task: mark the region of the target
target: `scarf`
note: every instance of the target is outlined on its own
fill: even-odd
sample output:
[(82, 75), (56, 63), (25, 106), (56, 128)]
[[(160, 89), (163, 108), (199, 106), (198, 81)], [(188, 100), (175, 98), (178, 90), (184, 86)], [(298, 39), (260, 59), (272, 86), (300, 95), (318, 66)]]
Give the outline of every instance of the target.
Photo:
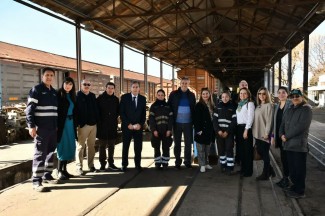
[(241, 100), (238, 104), (237, 111), (240, 112), (242, 108), (248, 101), (248, 99), (244, 99), (246, 100)]

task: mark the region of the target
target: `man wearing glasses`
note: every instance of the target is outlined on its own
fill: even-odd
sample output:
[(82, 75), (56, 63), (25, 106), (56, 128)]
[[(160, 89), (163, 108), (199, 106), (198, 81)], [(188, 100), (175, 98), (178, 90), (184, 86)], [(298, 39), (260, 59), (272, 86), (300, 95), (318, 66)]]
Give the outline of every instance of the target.
[(77, 123), (78, 142), (77, 145), (76, 157), (77, 175), (83, 175), (83, 167), (84, 149), (87, 144), (87, 160), (90, 173), (91, 172), (95, 172), (97, 171), (94, 166), (95, 146), (96, 135), (97, 129), (96, 122), (97, 124), (99, 118), (97, 105), (96, 101), (96, 97), (94, 93), (90, 92), (91, 84), (89, 80), (84, 79), (81, 83), (81, 91), (78, 92), (76, 101)]
[(306, 167), (306, 161), (308, 149), (308, 136), (310, 124), (311, 124), (312, 116), (311, 106), (305, 103), (302, 92), (298, 89), (293, 89), (290, 94), (290, 98), (292, 99), (292, 104), (284, 116), (279, 130), (279, 135), (283, 143), (283, 149), (287, 152), (287, 156), (289, 172), (290, 179), (293, 183), (291, 187), (287, 188), (283, 188), (287, 196), (291, 198), (301, 198), (305, 197), (305, 189)]

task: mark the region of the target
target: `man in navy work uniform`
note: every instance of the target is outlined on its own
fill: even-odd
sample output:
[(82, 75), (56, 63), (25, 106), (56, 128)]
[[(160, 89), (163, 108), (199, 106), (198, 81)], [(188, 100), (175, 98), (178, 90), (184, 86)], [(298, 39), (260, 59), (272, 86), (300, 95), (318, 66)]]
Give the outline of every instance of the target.
[(49, 191), (47, 187), (43, 187), (42, 183), (58, 184), (58, 180), (54, 179), (52, 176), (54, 153), (57, 143), (57, 92), (51, 85), (55, 75), (54, 69), (50, 68), (44, 68), (42, 71), (42, 82), (31, 89), (29, 94), (28, 103), (26, 110), (26, 117), (29, 133), (34, 140), (35, 144), (35, 149), (32, 167), (32, 175), (33, 189), (38, 192), (44, 192)]
[(142, 170), (141, 163), (141, 156), (143, 136), (142, 134), (143, 126), (145, 122), (146, 118), (146, 98), (139, 94), (140, 89), (140, 85), (138, 81), (133, 81), (131, 85), (131, 93), (124, 94), (121, 98), (120, 107), (120, 115), (122, 122), (123, 143), (122, 152), (122, 171), (127, 171), (128, 161), (128, 157), (130, 142), (133, 137), (134, 143), (134, 149), (135, 155), (134, 160), (136, 169), (140, 171)]

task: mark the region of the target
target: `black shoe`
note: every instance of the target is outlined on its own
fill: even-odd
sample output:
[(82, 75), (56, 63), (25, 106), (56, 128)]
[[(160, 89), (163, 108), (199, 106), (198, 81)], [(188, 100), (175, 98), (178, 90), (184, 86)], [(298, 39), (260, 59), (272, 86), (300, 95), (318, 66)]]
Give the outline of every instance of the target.
[(104, 166), (102, 165), (99, 170), (101, 172), (105, 172), (106, 171), (105, 164)]
[(113, 164), (111, 164), (107, 167), (110, 169), (114, 171), (116, 171), (120, 169)]
[(291, 187), (286, 187), (281, 189), (285, 192), (294, 191), (294, 189), (291, 185)]
[(74, 178), (75, 176), (69, 173), (69, 172), (65, 170), (61, 172), (67, 177), (70, 178)]
[(137, 171), (139, 172), (143, 171), (143, 168), (140, 166), (136, 166)]
[(59, 171), (58, 174), (58, 179), (61, 180), (69, 180), (69, 178), (62, 172), (64, 171)]
[(121, 169), (122, 172), (127, 172), (128, 170), (129, 169), (125, 166), (122, 166)]
[(181, 166), (179, 165), (175, 165), (175, 169), (177, 170), (181, 170)]
[(238, 173), (236, 171), (232, 170), (227, 170), (227, 175), (230, 176), (235, 175)]
[(226, 168), (225, 167), (221, 167), (221, 173), (225, 173), (226, 172)]
[(42, 179), (43, 184), (44, 183), (53, 184), (60, 184), (61, 182), (57, 179), (55, 179), (51, 176), (53, 175), (50, 175)]
[(33, 183), (33, 190), (37, 192), (48, 192), (51, 190), (48, 188), (43, 186), (41, 183), (37, 182), (38, 183)]
[(94, 172), (95, 173), (99, 171), (94, 167), (90, 167), (89, 170), (89, 172)]
[(277, 181), (276, 185), (282, 188), (286, 188), (289, 187), (289, 179), (286, 177), (282, 178), (278, 183)]
[(168, 169), (168, 165), (163, 165), (162, 169), (165, 170), (167, 170)]
[(269, 171), (269, 175), (273, 177), (277, 176), (276, 175), (276, 174), (272, 166), (270, 166)]
[(186, 164), (185, 167), (189, 169), (192, 169), (194, 167), (190, 164)]
[(298, 193), (294, 191), (288, 191), (287, 193), (286, 191), (286, 196), (290, 198), (300, 199), (301, 198), (305, 198), (305, 194), (303, 193)]

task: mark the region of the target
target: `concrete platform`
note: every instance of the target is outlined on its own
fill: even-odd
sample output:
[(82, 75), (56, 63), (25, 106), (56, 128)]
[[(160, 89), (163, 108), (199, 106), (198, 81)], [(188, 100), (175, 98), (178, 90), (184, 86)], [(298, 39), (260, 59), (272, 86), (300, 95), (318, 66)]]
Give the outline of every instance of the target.
[[(198, 165), (192, 169), (183, 168), (180, 172), (171, 167), (166, 170), (155, 170), (153, 159), (153, 149), (148, 141), (143, 143), (142, 166), (146, 168), (140, 173), (134, 169), (133, 159), (129, 159), (131, 170), (125, 173), (119, 172), (110, 172), (90, 173), (67, 181), (63, 184), (50, 186), (51, 192), (45, 193), (38, 193), (33, 191), (31, 181), (29, 180), (0, 191), (0, 215), (87, 215), (208, 215), (299, 215), (293, 205), (291, 199), (287, 199), (280, 189), (274, 188), (273, 181), (256, 182), (254, 177), (261, 172), (261, 162), (254, 163), (255, 171), (252, 177), (240, 179), (239, 175), (231, 176), (224, 175), (216, 165), (213, 170), (203, 173), (199, 173)], [(121, 145), (116, 145), (116, 166), (121, 164)], [(76, 164), (72, 163), (68, 167), (69, 171), (74, 173)], [(133, 148), (130, 148), (130, 157), (133, 158)], [(99, 167), (97, 154), (95, 166)], [(170, 165), (174, 165), (174, 160), (171, 160)]]
[[(280, 178), (279, 168), (276, 177), (268, 181), (256, 182), (254, 177), (261, 173), (262, 162), (254, 162), (254, 173), (252, 177), (240, 179), (239, 175), (227, 176), (222, 173), (217, 165), (214, 169), (201, 174), (197, 165), (192, 169), (184, 168), (180, 171), (173, 169), (174, 157), (170, 162), (171, 167), (166, 170), (159, 171), (154, 168), (153, 151), (150, 142), (144, 142), (142, 156), (142, 166), (146, 168), (140, 173), (134, 170), (132, 142), (130, 150), (130, 171), (125, 173), (117, 172), (86, 173), (86, 175), (71, 179), (63, 184), (50, 186), (51, 192), (45, 193), (38, 193), (33, 191), (31, 181), (27, 180), (0, 191), (0, 215), (116, 215), (217, 215), (325, 215), (325, 190), (324, 183), (325, 179), (324, 170), (320, 169), (319, 164), (312, 157), (308, 156), (307, 163), (306, 198), (301, 200), (287, 199), (281, 189), (274, 185)], [(0, 178), (9, 173), (3, 170), (10, 169), (12, 173), (13, 167), (25, 164), (25, 168), (30, 176), (31, 168), (30, 160), (33, 153), (33, 145), (31, 141), (5, 146), (0, 146)], [(325, 123), (312, 121), (311, 133), (325, 139), (324, 131)], [(121, 155), (122, 145), (116, 145), (115, 162), (117, 166), (121, 166)], [(279, 149), (272, 149), (275, 161), (279, 163)], [(69, 163), (68, 168), (71, 173), (75, 173), (75, 163)], [(98, 154), (95, 155), (95, 165), (99, 169)], [(170, 149), (171, 157), (174, 149)], [(18, 179), (21, 174), (14, 177)]]

